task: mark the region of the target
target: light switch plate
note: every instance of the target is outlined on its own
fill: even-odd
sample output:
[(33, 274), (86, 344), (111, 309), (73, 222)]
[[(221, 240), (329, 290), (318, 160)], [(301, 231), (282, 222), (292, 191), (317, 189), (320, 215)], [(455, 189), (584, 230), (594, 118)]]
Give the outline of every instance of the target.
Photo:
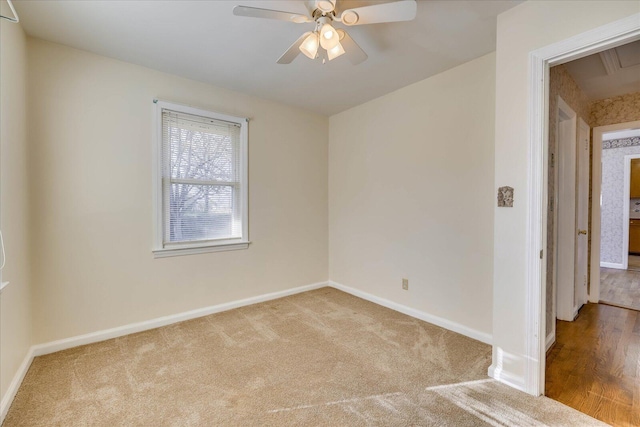
[(514, 188), (507, 186), (503, 186), (498, 189), (497, 200), (497, 207), (513, 207), (514, 192)]

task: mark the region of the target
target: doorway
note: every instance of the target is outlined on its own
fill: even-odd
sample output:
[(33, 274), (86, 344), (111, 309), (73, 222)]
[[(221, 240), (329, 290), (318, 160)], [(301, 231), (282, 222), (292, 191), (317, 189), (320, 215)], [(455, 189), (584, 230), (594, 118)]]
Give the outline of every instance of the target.
[[(600, 269), (600, 246), (605, 251), (613, 239), (601, 239), (600, 231), (610, 226), (618, 231), (620, 238), (615, 253), (620, 268), (628, 262), (628, 241), (623, 242), (625, 218), (628, 232), (630, 210), (635, 202), (630, 199), (630, 178), (625, 178), (623, 164), (631, 171), (631, 161), (640, 156), (619, 150), (620, 141), (609, 143), (610, 131), (626, 125), (603, 125), (602, 120), (619, 121), (619, 117), (600, 117), (596, 114), (602, 104), (627, 107), (624, 96), (594, 99), (594, 86), (583, 88), (581, 79), (570, 72), (572, 63), (583, 63), (592, 59), (602, 60), (600, 52), (550, 69), (549, 164), (548, 192), (560, 194), (549, 200), (547, 217), (551, 230), (556, 223), (556, 232), (549, 234), (551, 241), (547, 248), (555, 248), (557, 271), (554, 290), (557, 294), (555, 335), (556, 345), (550, 348), (545, 360), (545, 395), (606, 422), (619, 426), (639, 409), (631, 397), (640, 393), (640, 375), (634, 368), (639, 362), (640, 332), (628, 327), (638, 321), (638, 312), (618, 307), (598, 303), (604, 287), (600, 286), (600, 275), (587, 287), (589, 251), (587, 238), (592, 236), (592, 268)], [(616, 187), (616, 216), (606, 210), (608, 199), (599, 192), (606, 187)], [(592, 221), (599, 224), (589, 232), (589, 168), (593, 171), (593, 194)], [(589, 158), (590, 139), (589, 125), (579, 117), (595, 122), (592, 169)], [(616, 159), (618, 171), (607, 177), (609, 156)], [(570, 102), (558, 98), (556, 117), (552, 97), (559, 90)], [(640, 68), (636, 68), (639, 89), (632, 94), (640, 100)], [(625, 143), (640, 151), (640, 138)], [(554, 76), (566, 79), (562, 85), (554, 84)], [(554, 151), (553, 121), (556, 121), (556, 146)], [(638, 200), (638, 215), (640, 220), (640, 200)], [(636, 46), (640, 57), (640, 42)], [(637, 276), (640, 284), (640, 273), (632, 272)], [(609, 273), (605, 271), (602, 276), (606, 279)], [(640, 107), (635, 114), (640, 118)], [(553, 171), (558, 179), (552, 180)], [(636, 108), (634, 101), (629, 108)], [(549, 249), (549, 258), (554, 255)]]
[(597, 282), (600, 302), (620, 307), (640, 310), (640, 271), (637, 272), (640, 250), (640, 172), (640, 121), (636, 121), (594, 128), (594, 164), (602, 164), (599, 180), (594, 176), (594, 197), (599, 194), (601, 201), (594, 209), (594, 218), (598, 215), (601, 238), (598, 251), (593, 251), (592, 262), (599, 263)]
[[(528, 175), (526, 237), (526, 264), (525, 295), (527, 303), (527, 312), (524, 318), (526, 348), (524, 354), (524, 390), (535, 395), (544, 394), (545, 387), (547, 304), (546, 255), (544, 251), (547, 241), (547, 210), (549, 193), (547, 183), (547, 162), (549, 155), (547, 144), (548, 126), (548, 105), (549, 71), (550, 67), (638, 40), (640, 40), (640, 23), (635, 15), (597, 28), (531, 52), (529, 56), (529, 126)], [(593, 279), (594, 264), (591, 263), (590, 271), (593, 288), (598, 284)], [(588, 301), (592, 301), (594, 292), (590, 289)], [(595, 223), (597, 218), (592, 218), (592, 235)]]
[[(587, 300), (587, 271), (588, 257), (587, 240), (588, 218), (589, 160), (589, 127), (582, 118), (578, 118), (577, 113), (558, 95), (555, 138), (550, 137), (550, 141), (555, 140), (554, 152), (557, 153), (557, 168), (553, 160), (550, 167), (556, 174), (554, 197), (555, 202), (551, 204), (549, 213), (554, 214), (556, 227), (551, 248), (555, 248), (555, 261), (552, 268), (554, 272), (552, 291), (554, 297), (553, 314), (550, 318), (573, 322), (582, 306)], [(552, 336), (547, 342), (547, 347), (556, 338)], [(555, 205), (555, 211), (551, 208)]]
[(555, 318), (567, 321), (571, 321), (575, 318), (574, 307), (575, 254), (576, 256), (574, 233), (575, 226), (576, 192), (576, 133), (577, 115), (562, 98), (558, 97), (557, 130), (557, 168), (558, 184), (556, 209), (558, 221), (557, 231), (555, 235), (556, 258), (557, 262), (555, 286)]

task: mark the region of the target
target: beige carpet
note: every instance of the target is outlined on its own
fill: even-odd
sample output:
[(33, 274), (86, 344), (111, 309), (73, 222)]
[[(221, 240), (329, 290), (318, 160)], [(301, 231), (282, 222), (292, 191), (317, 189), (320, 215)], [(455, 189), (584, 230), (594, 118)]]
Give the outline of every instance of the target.
[(369, 426), (594, 426), (603, 424), (550, 399), (532, 397), (488, 379), (486, 375), (492, 349), (487, 345), (329, 288), (318, 290), (36, 358), (23, 383), (6, 418), (4, 426), (250, 426), (258, 425)]

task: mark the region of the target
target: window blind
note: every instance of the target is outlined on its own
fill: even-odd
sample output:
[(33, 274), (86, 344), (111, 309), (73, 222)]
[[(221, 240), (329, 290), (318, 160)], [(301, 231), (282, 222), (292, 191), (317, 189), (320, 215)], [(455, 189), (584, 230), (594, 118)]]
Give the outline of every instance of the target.
[(163, 246), (175, 244), (242, 237), (241, 159), (240, 126), (234, 123), (163, 109), (162, 114), (162, 168), (163, 217), (164, 227)]

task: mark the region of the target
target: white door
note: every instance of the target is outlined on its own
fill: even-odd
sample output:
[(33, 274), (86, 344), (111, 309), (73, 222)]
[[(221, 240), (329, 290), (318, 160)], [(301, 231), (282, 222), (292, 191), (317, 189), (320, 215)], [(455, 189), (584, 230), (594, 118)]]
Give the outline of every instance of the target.
[(582, 119), (579, 119), (578, 126), (577, 149), (577, 183), (576, 218), (575, 263), (575, 300), (574, 314), (587, 302), (588, 288), (587, 280), (588, 262), (588, 222), (589, 196), (590, 140), (589, 142), (590, 128)]
[(558, 160), (557, 164), (558, 172), (557, 233), (556, 308), (556, 317), (561, 320), (568, 321), (573, 321), (575, 316), (576, 238), (576, 176), (577, 150), (576, 137), (577, 119), (576, 114), (559, 96), (558, 101), (558, 119), (557, 125)]

